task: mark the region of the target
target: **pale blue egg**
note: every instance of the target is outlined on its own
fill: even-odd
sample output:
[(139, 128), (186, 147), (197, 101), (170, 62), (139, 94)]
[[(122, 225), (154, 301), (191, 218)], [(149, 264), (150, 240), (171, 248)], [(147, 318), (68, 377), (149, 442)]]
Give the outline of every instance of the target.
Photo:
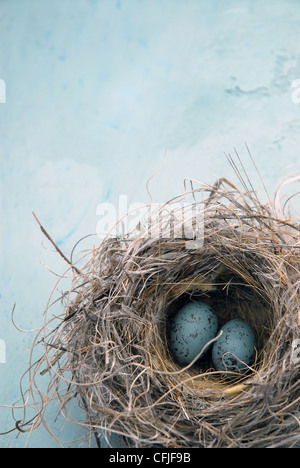
[(241, 319), (234, 319), (227, 322), (221, 329), (223, 332), (221, 336), (215, 341), (212, 350), (212, 359), (215, 369), (219, 371), (225, 371), (237, 373), (242, 373), (246, 372), (248, 367), (253, 363), (255, 355), (256, 339), (255, 334), (251, 326)]
[[(174, 357), (179, 363), (187, 365), (192, 362), (194, 358), (198, 355), (207, 343), (216, 336), (218, 329), (218, 322), (216, 314), (209, 305), (202, 301), (190, 301), (177, 312), (172, 320), (170, 328), (170, 348)], [(210, 346), (209, 345), (199, 357), (202, 357), (208, 350)]]

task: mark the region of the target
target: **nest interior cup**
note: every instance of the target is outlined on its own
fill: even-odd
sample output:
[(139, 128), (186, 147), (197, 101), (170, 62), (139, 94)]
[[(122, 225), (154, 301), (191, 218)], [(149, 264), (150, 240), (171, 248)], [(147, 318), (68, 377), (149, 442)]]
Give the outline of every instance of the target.
[[(193, 192), (194, 196), (202, 195), (201, 202), (195, 202), (201, 210), (203, 226), (194, 249), (186, 243), (196, 239), (192, 236), (178, 236), (180, 220), (177, 213), (169, 235), (149, 235), (149, 224), (140, 225), (133, 235), (106, 239), (94, 250), (81, 274), (75, 272), (72, 287), (66, 297), (66, 312), (59, 327), (47, 339), (46, 352), (47, 362), (51, 362), (50, 354), (54, 353), (53, 366), (59, 364), (50, 383), (61, 402), (78, 397), (86, 412), (86, 428), (88, 432), (111, 431), (123, 436), (128, 447), (248, 447), (291, 446), (299, 441), (299, 361), (293, 359), (293, 344), (299, 337), (299, 288), (300, 284), (299, 239), (299, 226), (274, 203), (262, 205), (255, 193), (242, 191), (226, 180), (220, 180), (213, 186), (205, 185)], [(243, 375), (237, 374), (234, 380), (213, 367), (210, 355), (188, 365), (176, 362), (169, 346), (170, 323), (178, 310), (190, 300), (203, 300), (215, 310), (220, 327), (231, 319), (241, 318), (251, 326), (256, 336), (257, 345), (254, 362)], [(186, 210), (195, 226), (195, 213), (189, 205)], [(65, 378), (68, 383), (67, 395), (60, 389)], [(182, 227), (188, 217), (183, 216)], [(58, 360), (57, 349), (62, 350)]]

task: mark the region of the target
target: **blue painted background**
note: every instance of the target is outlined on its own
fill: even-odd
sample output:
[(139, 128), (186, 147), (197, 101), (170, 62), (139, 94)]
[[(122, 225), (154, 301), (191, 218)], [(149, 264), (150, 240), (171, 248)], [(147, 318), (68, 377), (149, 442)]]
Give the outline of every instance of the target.
[[(95, 209), (104, 201), (116, 203), (120, 194), (127, 194), (129, 203), (150, 201), (145, 188), (147, 180), (161, 165), (165, 149), (167, 153), (164, 167), (149, 185), (154, 201), (165, 201), (183, 190), (184, 176), (211, 183), (219, 176), (236, 178), (224, 155), (237, 149), (254, 184), (261, 190), (261, 184), (243, 145), (248, 144), (266, 185), (272, 191), (284, 175), (299, 169), (300, 105), (292, 100), (292, 81), (300, 78), (300, 5), (298, 0), (92, 0), (1, 0), (0, 5), (0, 78), (6, 83), (6, 103), (0, 103), (0, 263), (0, 340), (6, 344), (5, 363), (0, 363), (0, 432), (8, 431), (13, 425), (9, 405), (19, 399), (19, 380), (27, 365), (31, 344), (36, 332), (20, 333), (11, 324), (11, 309), (16, 302), (15, 321), (19, 327), (30, 331), (43, 325), (43, 313), (56, 279), (43, 264), (58, 273), (64, 273), (66, 266), (43, 236), (31, 214), (34, 210), (48, 231), (67, 256), (79, 237), (95, 232), (98, 219)], [(49, 424), (59, 438), (68, 441), (82, 435), (81, 429), (60, 419), (54, 423), (57, 407), (48, 412)], [(28, 447), (56, 447), (56, 441), (42, 427), (33, 433), (28, 443)], [(0, 447), (23, 447), (29, 434), (0, 436)], [(81, 411), (74, 408), (74, 414), (82, 416)], [(85, 446), (79, 440), (74, 446)]]

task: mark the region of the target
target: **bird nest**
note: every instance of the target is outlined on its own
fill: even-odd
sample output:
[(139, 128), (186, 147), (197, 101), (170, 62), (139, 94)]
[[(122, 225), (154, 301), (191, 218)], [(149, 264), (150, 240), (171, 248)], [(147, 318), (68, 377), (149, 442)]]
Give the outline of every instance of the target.
[[(261, 203), (256, 192), (240, 189), (230, 181), (220, 178), (213, 186), (201, 185), (168, 202), (142, 221), (133, 233), (105, 238), (97, 248), (91, 249), (84, 268), (69, 266), (73, 273), (72, 287), (64, 296), (64, 313), (54, 331), (44, 337), (45, 354), (38, 363), (39, 370), (43, 361), (51, 376), (49, 386), (63, 409), (66, 402), (76, 398), (85, 410), (86, 420), (81, 423), (90, 434), (115, 433), (122, 436), (127, 447), (170, 447), (174, 448), (197, 447), (291, 447), (300, 442), (300, 391), (299, 324), (300, 286), (299, 225), (279, 202), (279, 190), (275, 195), (274, 202)], [(225, 372), (215, 370), (209, 356), (184, 366), (175, 360), (169, 346), (169, 326), (173, 315), (189, 299), (201, 299), (212, 306), (221, 325), (230, 319), (240, 317), (252, 326), (256, 334), (257, 344), (255, 360), (246, 373), (229, 379)], [(192, 201), (182, 207), (178, 205), (188, 193)]]

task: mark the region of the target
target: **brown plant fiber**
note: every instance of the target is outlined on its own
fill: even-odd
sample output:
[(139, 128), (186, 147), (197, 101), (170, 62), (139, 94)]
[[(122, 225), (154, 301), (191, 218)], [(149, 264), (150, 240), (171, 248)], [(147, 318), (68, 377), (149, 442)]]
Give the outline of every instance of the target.
[[(199, 247), (187, 248), (188, 239), (184, 237), (149, 235), (149, 225), (139, 225), (134, 234), (107, 238), (91, 251), (86, 265), (73, 273), (72, 287), (64, 297), (64, 312), (57, 327), (51, 333), (43, 332), (44, 355), (31, 370), (32, 380), (43, 364), (50, 379), (47, 395), (42, 400), (42, 407), (50, 399), (56, 398), (63, 411), (69, 401), (76, 398), (85, 410), (86, 420), (81, 422), (89, 434), (112, 431), (122, 436), (129, 447), (204, 447), (252, 448), (261, 447), (291, 447), (300, 442), (300, 359), (298, 354), (300, 315), (300, 226), (287, 210), (289, 203), (281, 207), (278, 191), (273, 202), (261, 203), (256, 192), (237, 188), (230, 180), (219, 179), (214, 186), (203, 185), (188, 192), (193, 198), (193, 207), (203, 214), (203, 234)], [(221, 325), (231, 318), (241, 317), (254, 328), (258, 343), (255, 362), (244, 376), (231, 379), (214, 369), (209, 359), (194, 362), (184, 368), (174, 360), (168, 346), (168, 325), (172, 316), (187, 299), (202, 299), (214, 307)], [(177, 209), (173, 219), (178, 223)], [(174, 199), (165, 205), (172, 206)]]

